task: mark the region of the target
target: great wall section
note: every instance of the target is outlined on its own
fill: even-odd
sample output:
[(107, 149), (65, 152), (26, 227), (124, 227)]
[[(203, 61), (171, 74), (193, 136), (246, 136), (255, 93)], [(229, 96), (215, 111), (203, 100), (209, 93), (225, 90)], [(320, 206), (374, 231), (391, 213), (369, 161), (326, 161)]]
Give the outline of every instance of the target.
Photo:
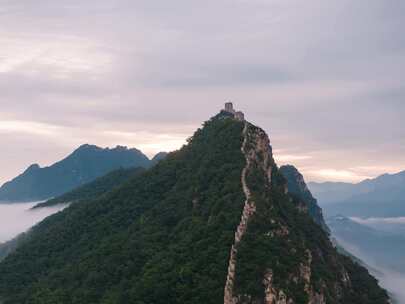
[(237, 247), (246, 231), (249, 218), (253, 215), (256, 210), (255, 203), (250, 200), (251, 194), (246, 181), (246, 175), (251, 163), (251, 161), (246, 150), (247, 143), (248, 139), (248, 124), (246, 121), (243, 131), (243, 143), (241, 149), (242, 152), (245, 156), (246, 164), (242, 172), (241, 179), (242, 184), (244, 193), (246, 198), (243, 211), (242, 213), (241, 220), (235, 233), (235, 237), (234, 244), (232, 245), (229, 262), (227, 279), (226, 281), (224, 293), (224, 304), (233, 304), (237, 303), (237, 299), (234, 294), (234, 287), (236, 266), (237, 254)]

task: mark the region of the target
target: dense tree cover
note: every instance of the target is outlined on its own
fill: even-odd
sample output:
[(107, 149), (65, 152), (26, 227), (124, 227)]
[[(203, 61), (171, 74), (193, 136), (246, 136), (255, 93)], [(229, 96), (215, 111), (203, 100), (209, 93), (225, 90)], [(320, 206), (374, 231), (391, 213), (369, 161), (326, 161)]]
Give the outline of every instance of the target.
[(279, 171), (287, 181), (288, 191), (290, 195), (294, 196), (304, 205), (307, 210), (308, 214), (313, 218), (315, 222), (319, 224), (325, 231), (329, 232), (329, 229), (325, 223), (322, 211), (317, 202), (308, 188), (301, 173), (295, 167), (291, 165), (286, 165), (281, 167), (280, 167)]
[(229, 120), (217, 120), (206, 123), (204, 128), (197, 131), (187, 146), (130, 182), (95, 201), (86, 201), (76, 204), (62, 212), (50, 217), (35, 228), (31, 239), (0, 264), (0, 294), (6, 303), (203, 303), (220, 303), (223, 299), (223, 290), (226, 278), (229, 250), (233, 242), (234, 231), (238, 223), (244, 200), (240, 179), (240, 173), (244, 165), (244, 158), (240, 151), (242, 124)]
[[(122, 186), (125, 182), (129, 182), (131, 178), (133, 178), (145, 171), (143, 168), (130, 168), (128, 169), (120, 168), (101, 177), (92, 182), (91, 182), (58, 197), (36, 205), (32, 208), (34, 209), (46, 207), (51, 207), (60, 204), (70, 204), (85, 201), (93, 200), (112, 190), (117, 187)], [(28, 240), (32, 232), (31, 228), (30, 230), (17, 236), (13, 239), (4, 243), (0, 244), (0, 261), (16, 250), (22, 244)]]
[[(107, 304), (131, 303), (138, 304), (223, 303), (224, 292), (230, 249), (234, 241), (234, 233), (239, 223), (245, 198), (241, 183), (241, 172), (245, 165), (245, 158), (241, 152), (243, 123), (220, 116), (205, 123), (181, 150), (170, 155), (151, 169), (135, 177), (128, 182), (96, 199), (84, 200), (48, 218), (33, 229), (30, 239), (0, 264), (0, 300), (7, 304), (63, 304), (98, 303)], [(345, 266), (350, 274), (355, 272), (352, 286), (341, 302), (336, 302), (336, 295), (332, 290), (326, 296), (330, 303), (357, 303), (345, 300), (362, 299), (366, 303), (384, 303), (385, 294), (364, 269), (357, 271), (358, 266), (338, 255), (324, 232), (306, 213), (298, 212), (296, 199), (284, 193), (284, 179), (274, 166), (272, 187), (267, 187), (261, 167), (257, 166), (249, 171), (248, 180), (257, 210), (238, 249), (236, 289), (238, 293), (246, 293), (259, 298), (263, 296), (263, 273), (270, 267), (275, 273), (275, 285), (281, 287), (298, 303), (305, 303), (307, 298), (302, 281), (291, 281), (291, 276), (307, 258), (305, 252), (307, 248), (313, 252), (312, 277), (317, 289), (331, 286), (340, 279), (339, 272)], [(281, 227), (288, 227), (288, 235), (279, 232)]]
[(358, 263), (353, 261), (350, 257), (345, 256), (340, 256), (340, 257), (345, 267), (349, 274), (353, 288), (352, 290), (346, 290), (346, 303), (358, 304), (377, 303), (383, 303), (387, 297), (387, 293), (380, 288), (376, 288), (377, 284), (378, 284), (377, 280), (370, 275), (366, 268), (365, 268)]
[(139, 150), (119, 146), (113, 149), (103, 149), (93, 145), (82, 145), (71, 154), (64, 159), (48, 167), (41, 168), (36, 164), (31, 166), (23, 173), (0, 187), (0, 201), (16, 202), (27, 201), (38, 201), (47, 199), (58, 196), (119, 168), (143, 167), (147, 168), (153, 163)]
[(28, 239), (28, 233), (22, 233), (13, 239), (4, 243), (1, 243), (0, 246), (0, 261), (1, 261), (10, 254), (15, 251), (18, 246), (23, 242)]
[[(264, 297), (263, 279), (266, 271), (271, 270), (274, 277), (274, 287), (283, 290), (294, 303), (308, 303), (308, 294), (305, 290), (305, 281), (301, 272), (301, 265), (307, 265), (310, 260), (311, 274), (311, 284), (314, 291), (325, 295), (326, 303), (387, 303), (387, 292), (379, 287), (376, 280), (370, 276), (366, 269), (354, 263), (346, 257), (339, 254), (331, 243), (327, 231), (321, 228), (320, 223), (316, 223), (311, 215), (296, 208), (303, 202), (314, 204), (312, 196), (309, 191), (293, 188), (298, 186), (294, 178), (288, 182), (277, 167), (273, 167), (271, 187), (265, 180), (265, 173), (258, 165), (249, 171), (248, 182), (249, 186), (252, 191), (252, 200), (256, 203), (257, 211), (249, 224), (249, 228), (238, 249), (237, 280), (237, 293), (259, 299)], [(349, 273), (350, 281), (349, 285), (344, 283), (344, 273)], [(286, 182), (290, 186), (289, 190), (293, 195), (285, 192)], [(299, 187), (307, 188), (305, 184)]]
[(94, 199), (119, 186), (125, 182), (138, 175), (142, 173), (146, 169), (140, 168), (120, 168), (109, 173), (104, 176), (100, 177), (93, 181), (77, 188), (58, 197), (54, 198), (42, 203), (37, 204), (34, 208), (51, 207), (60, 204), (66, 204), (81, 201), (89, 200)]

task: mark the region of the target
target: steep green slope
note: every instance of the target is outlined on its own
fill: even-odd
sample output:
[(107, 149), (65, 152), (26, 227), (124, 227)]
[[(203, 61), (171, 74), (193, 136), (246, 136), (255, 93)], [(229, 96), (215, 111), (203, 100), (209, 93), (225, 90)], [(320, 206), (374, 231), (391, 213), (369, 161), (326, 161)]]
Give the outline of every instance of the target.
[(304, 209), (313, 219), (317, 223), (326, 231), (329, 232), (329, 230), (325, 223), (323, 215), (322, 210), (319, 206), (316, 199), (312, 195), (306, 184), (303, 176), (294, 166), (290, 165), (286, 165), (281, 167), (280, 168), (280, 173), (286, 178), (288, 191), (291, 195), (296, 197), (300, 202), (299, 206)]
[(0, 264), (0, 295), (6, 298), (6, 303), (127, 303), (195, 303), (200, 302), (217, 303), (221, 301), (227, 265), (227, 258), (243, 202), (240, 180), (240, 172), (243, 166), (243, 158), (240, 151), (242, 124), (230, 120), (208, 123), (203, 130), (197, 131), (189, 145), (126, 185), (95, 202), (85, 202), (73, 205), (62, 213), (52, 216), (34, 229), (35, 236)]
[(247, 183), (250, 190), (250, 196), (247, 201), (254, 206), (255, 211), (248, 220), (248, 228), (245, 232), (241, 241), (236, 247), (237, 261), (235, 267), (234, 281), (230, 292), (232, 300), (225, 299), (225, 303), (264, 303), (290, 303), (388, 303), (388, 298), (386, 292), (378, 287), (376, 280), (371, 277), (365, 269), (338, 254), (330, 241), (326, 232), (309, 216), (308, 212), (300, 207), (305, 193), (300, 192), (292, 196), (288, 193), (287, 182), (273, 161), (266, 161), (267, 155), (271, 154), (271, 150), (268, 146), (268, 139), (262, 130), (254, 126), (250, 125), (247, 133), (249, 144), (247, 149), (248, 167)]
[(272, 303), (288, 303), (327, 303), (387, 303), (387, 295), (363, 269), (337, 254), (326, 234), (308, 215), (297, 208), (297, 202), (285, 192), (286, 183), (273, 161), (267, 136), (260, 128), (223, 116), (217, 116), (197, 131), (186, 146), (130, 182), (94, 201), (82, 201), (49, 218), (36, 227), (30, 239), (0, 264), (0, 297), (5, 304), (38, 303), (135, 303), (139, 304), (202, 303)]
[(1, 261), (7, 257), (10, 254), (15, 251), (18, 246), (28, 239), (28, 234), (26, 233), (22, 233), (13, 239), (4, 243), (0, 243), (0, 261)]
[(66, 204), (86, 200), (94, 199), (111, 190), (139, 174), (141, 174), (146, 169), (140, 168), (131, 168), (127, 169), (123, 168), (120, 168), (109, 173), (93, 181), (73, 190), (58, 197), (36, 205), (34, 208), (51, 207), (60, 204)]
[(404, 258), (405, 246), (405, 236), (397, 233), (380, 231), (368, 226), (360, 224), (348, 218), (341, 216), (336, 216), (327, 219), (327, 222), (333, 233), (334, 237), (346, 245), (355, 247), (357, 251), (371, 259), (376, 265), (405, 274), (405, 262)]
[[(127, 169), (121, 168), (110, 173), (74, 190), (54, 199), (49, 200), (43, 203), (40, 203), (34, 206), (33, 209), (51, 207), (62, 204), (69, 204), (89, 200), (93, 200), (121, 185), (145, 171), (143, 168), (133, 168)], [(16, 250), (24, 242), (28, 240), (32, 232), (30, 228), (30, 230), (17, 236), (13, 239), (4, 243), (0, 244), (0, 261)]]
[(36, 164), (31, 166), (23, 173), (0, 187), (0, 201), (10, 202), (39, 201), (58, 196), (108, 173), (119, 168), (143, 167), (147, 169), (151, 164), (150, 160), (139, 150), (118, 146), (113, 149), (103, 149), (93, 145), (82, 145), (66, 158), (48, 167), (41, 168)]

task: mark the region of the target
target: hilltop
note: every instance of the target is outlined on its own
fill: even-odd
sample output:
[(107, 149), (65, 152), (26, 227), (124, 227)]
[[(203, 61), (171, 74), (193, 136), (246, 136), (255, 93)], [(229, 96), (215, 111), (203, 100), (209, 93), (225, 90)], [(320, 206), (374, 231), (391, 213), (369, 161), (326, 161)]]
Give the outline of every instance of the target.
[[(108, 148), (104, 149), (93, 145), (86, 144), (81, 146), (68, 156), (62, 160), (48, 167), (41, 168), (38, 164), (31, 165), (25, 172), (0, 187), (0, 201), (7, 202), (41, 201), (54, 197), (56, 197), (106, 174), (111, 171), (121, 168), (131, 168), (140, 167), (147, 168), (157, 161), (152, 161), (140, 151), (136, 149), (131, 149), (121, 146), (112, 149)], [(163, 157), (163, 154), (157, 157)]]
[(227, 304), (280, 303), (344, 303), (361, 304), (388, 303), (388, 296), (366, 269), (338, 253), (331, 243), (327, 234), (302, 205), (303, 198), (298, 195), (290, 195), (287, 182), (274, 161), (268, 136), (262, 129), (244, 120), (244, 116), (227, 111), (223, 111), (198, 129), (181, 150), (170, 154), (165, 160), (119, 187), (95, 199), (82, 201), (47, 219), (33, 229), (30, 238), (0, 264), (0, 297), (5, 304), (30, 303), (135, 303), (162, 304), (223, 303)]

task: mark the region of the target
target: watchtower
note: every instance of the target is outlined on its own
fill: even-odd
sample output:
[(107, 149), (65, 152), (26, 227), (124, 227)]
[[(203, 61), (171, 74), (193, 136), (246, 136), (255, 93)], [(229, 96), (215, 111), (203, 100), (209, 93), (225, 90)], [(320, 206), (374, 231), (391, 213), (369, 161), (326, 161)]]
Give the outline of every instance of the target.
[(239, 111), (235, 113), (235, 119), (240, 121), (244, 121), (245, 120), (244, 115), (244, 113), (240, 111)]
[(225, 111), (229, 113), (235, 114), (235, 111), (233, 107), (233, 103), (231, 102), (226, 102), (225, 105)]

